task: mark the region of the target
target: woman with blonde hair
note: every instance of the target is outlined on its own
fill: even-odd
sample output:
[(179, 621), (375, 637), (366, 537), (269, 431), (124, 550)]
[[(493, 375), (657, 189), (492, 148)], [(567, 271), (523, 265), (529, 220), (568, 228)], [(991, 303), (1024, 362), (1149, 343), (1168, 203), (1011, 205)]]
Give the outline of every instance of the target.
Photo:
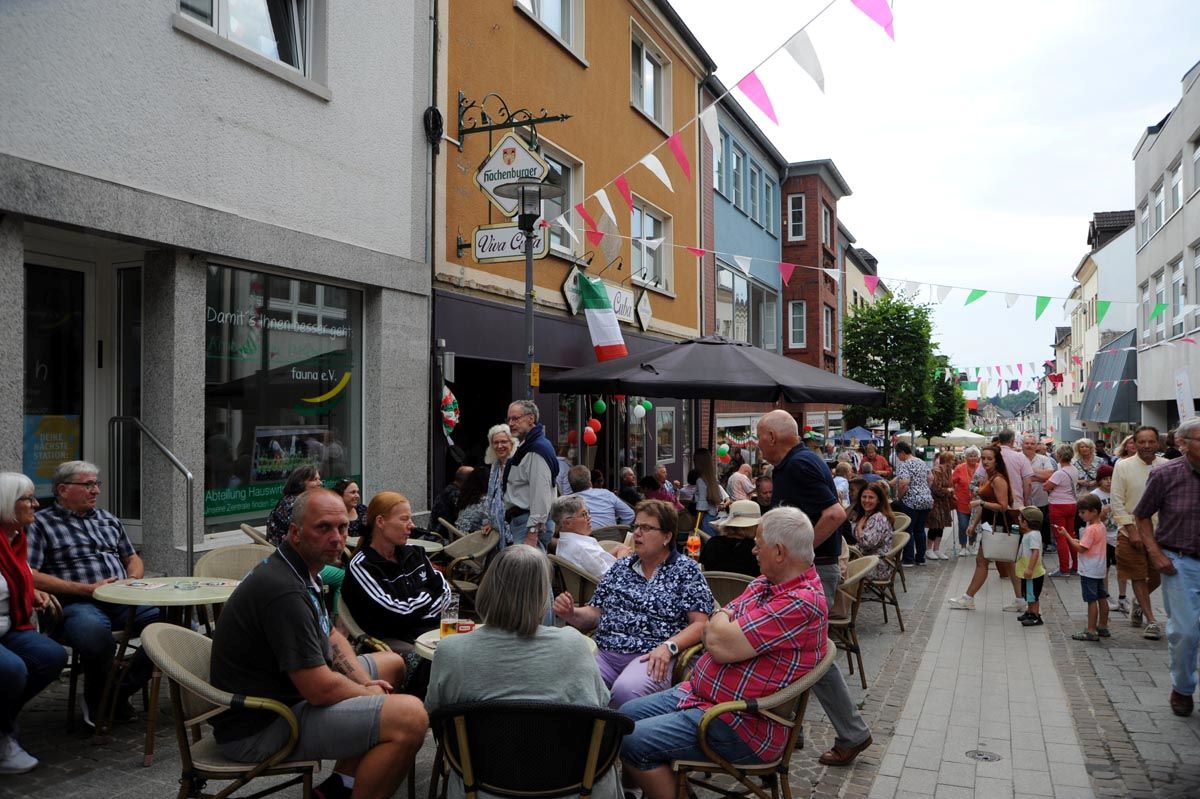
[(718, 532), (712, 523), (717, 517), (720, 510), (728, 506), (731, 500), (729, 496), (721, 485), (716, 470), (716, 461), (711, 451), (705, 447), (695, 450), (693, 460), (695, 467), (701, 473), (696, 482), (695, 500), (697, 513), (700, 518), (700, 528), (711, 536), (717, 536)]
[(489, 523), (482, 530), (486, 536), (493, 530), (500, 536), (498, 546), (501, 549), (512, 542), (505, 517), (503, 475), (507, 462), (516, 448), (516, 442), (509, 427), (505, 422), (491, 426), (487, 436), (488, 444), (484, 460), (490, 468), (486, 502)]

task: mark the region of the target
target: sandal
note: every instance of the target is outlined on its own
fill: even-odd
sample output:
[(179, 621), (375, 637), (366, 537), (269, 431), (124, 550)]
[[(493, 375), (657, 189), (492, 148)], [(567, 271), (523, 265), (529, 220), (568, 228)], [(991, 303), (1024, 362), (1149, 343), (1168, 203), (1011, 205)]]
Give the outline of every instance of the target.
[(1086, 641), (1097, 642), (1101, 639), (1099, 635), (1090, 631), (1084, 631), (1071, 635), (1072, 639), (1078, 641)]
[(1107, 638), (1111, 637), (1111, 633), (1109, 629), (1105, 627), (1098, 627), (1096, 633), (1099, 638)]

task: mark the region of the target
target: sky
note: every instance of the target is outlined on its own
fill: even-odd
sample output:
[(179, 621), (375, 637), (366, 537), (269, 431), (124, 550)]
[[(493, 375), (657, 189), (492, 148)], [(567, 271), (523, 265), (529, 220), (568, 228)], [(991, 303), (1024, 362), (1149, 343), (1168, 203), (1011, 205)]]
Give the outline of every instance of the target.
[[(853, 192), (838, 204), (839, 221), (879, 260), (879, 275), (894, 291), (910, 280), (995, 291), (965, 308), (966, 291), (953, 291), (941, 306), (925, 287), (916, 299), (934, 302), (934, 339), (957, 367), (1036, 362), (1052, 357), (1053, 326), (1069, 324), (1058, 300), (1035, 322), (1032, 296), (1007, 309), (1004, 292), (1066, 297), (1074, 284), (1070, 276), (1087, 251), (1087, 228), (1094, 212), (1135, 208), (1132, 151), (1146, 128), (1162, 119), (1181, 98), (1181, 78), (1200, 57), (1200, 4), (1187, 0), (894, 0), (895, 43), (848, 0), (837, 0), (806, 29), (823, 66), (825, 93), (781, 50), (757, 69), (780, 121), (776, 126), (742, 96), (738, 97), (783, 155), (793, 161), (832, 158)], [(673, 0), (674, 6), (716, 62), (721, 80), (731, 87), (826, 6), (829, 0)]]

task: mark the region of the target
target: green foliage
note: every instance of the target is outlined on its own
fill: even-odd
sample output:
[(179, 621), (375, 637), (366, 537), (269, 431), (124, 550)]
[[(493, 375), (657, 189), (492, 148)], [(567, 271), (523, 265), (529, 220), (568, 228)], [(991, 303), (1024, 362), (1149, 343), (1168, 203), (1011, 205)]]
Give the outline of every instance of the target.
[(1028, 390), (1024, 390), (1017, 393), (1011, 393), (996, 397), (987, 398), (988, 403), (996, 405), (1009, 411), (1013, 412), (1027, 405), (1038, 396), (1035, 392)]
[[(940, 378), (936, 377), (933, 383), (930, 412), (924, 423), (920, 428), (927, 438), (940, 436), (965, 423), (966, 415), (966, 401), (962, 389), (957, 380), (947, 381), (943, 374)], [(944, 357), (940, 356), (935, 359), (938, 369), (944, 370), (949, 368)]]

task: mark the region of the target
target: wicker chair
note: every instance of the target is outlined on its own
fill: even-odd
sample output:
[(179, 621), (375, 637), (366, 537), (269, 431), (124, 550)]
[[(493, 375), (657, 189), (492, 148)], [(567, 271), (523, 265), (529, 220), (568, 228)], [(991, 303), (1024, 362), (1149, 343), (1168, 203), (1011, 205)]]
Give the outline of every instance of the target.
[(276, 551), (276, 547), (260, 544), (248, 544), (223, 547), (206, 552), (196, 563), (194, 573), (197, 578), (242, 580), (260, 563)]
[(443, 539), (452, 543), (466, 537), (467, 533), (465, 533), (448, 520), (444, 518), (439, 518), (439, 523), (447, 533), (448, 538), (443, 537)]
[(447, 545), (440, 554), (448, 561), (444, 574), (454, 590), (458, 591), (473, 607), (473, 599), (489, 560), (488, 556), (499, 545), (499, 534), (495, 532), (485, 535), (481, 532), (476, 532), (467, 535)]
[[(911, 519), (908, 515), (901, 513), (896, 513), (894, 525), (893, 529), (896, 534), (906, 532), (911, 523)], [(897, 564), (902, 590), (907, 593), (906, 577), (903, 571), (899, 566), (899, 559), (898, 557)]]
[[(237, 695), (218, 690), (209, 683), (209, 667), (212, 643), (210, 639), (183, 627), (155, 622), (142, 632), (142, 640), (150, 658), (169, 679), (176, 735), (182, 762), (179, 799), (200, 795), (206, 780), (232, 781), (210, 799), (224, 799), (257, 777), (292, 774), (298, 775), (254, 796), (260, 796), (301, 784), (304, 799), (311, 799), (314, 772), (319, 768), (319, 761), (289, 761), (288, 757), (294, 749), (299, 733), (298, 722), (289, 707), (275, 700)], [(212, 735), (198, 735), (193, 742), (189, 729), (199, 733), (201, 724), (226, 709), (235, 705), (244, 708), (270, 711), (287, 720), (292, 733), (284, 746), (264, 761), (250, 764), (224, 758)]]
[(861, 683), (864, 689), (868, 688), (856, 627), (857, 616), (861, 605), (861, 598), (868, 575), (879, 564), (879, 556), (871, 555), (851, 561), (848, 566), (846, 579), (839, 586), (837, 590), (848, 596), (851, 601), (848, 617), (829, 617), (829, 635), (835, 641), (837, 648), (846, 652), (850, 675), (854, 675), (854, 659), (857, 659)]
[(569, 592), (576, 604), (582, 605), (587, 603), (598, 585), (598, 579), (569, 561), (555, 555), (547, 555), (554, 568), (554, 588), (553, 592), (556, 596), (563, 591)]
[(741, 573), (721, 571), (704, 571), (703, 575), (718, 605), (723, 606), (739, 596), (752, 581), (751, 577)]
[[(570, 795), (591, 796), (593, 786), (616, 765), (622, 738), (634, 729), (633, 719), (607, 708), (532, 701), (494, 701), (457, 704), (439, 708), (431, 714), (430, 725), (438, 746), (430, 786), (430, 797), (434, 797), (444, 764), (463, 781), (466, 799), (476, 799), (479, 790), (507, 797), (554, 797)], [(537, 768), (529, 767), (529, 741), (538, 740)]]
[(885, 625), (888, 620), (888, 605), (894, 607), (901, 631), (905, 629), (898, 603), (898, 597), (895, 587), (897, 576), (904, 576), (900, 563), (903, 549), (910, 539), (908, 531), (894, 534), (891, 548), (880, 557), (881, 561), (888, 563), (892, 569), (888, 580), (866, 580), (862, 601), (879, 602), (882, 607)]
[(619, 543), (624, 541), (627, 533), (631, 529), (629, 525), (621, 524), (614, 524), (593, 529), (592, 534), (597, 541), (614, 541)]
[(272, 547), (273, 550), (276, 546), (271, 543), (261, 531), (248, 524), (244, 523), (240, 525), (241, 531), (256, 544)]
[[(701, 750), (708, 756), (708, 760), (677, 760), (670, 764), (676, 775), (678, 798), (685, 799), (694, 793), (693, 788), (704, 788), (726, 797), (747, 797), (751, 793), (762, 799), (778, 799), (781, 787), (784, 799), (791, 799), (789, 768), (794, 749), (803, 747), (802, 726), (810, 690), (831, 668), (836, 658), (837, 651), (834, 641), (828, 639), (825, 657), (799, 680), (772, 695), (755, 700), (744, 700), (721, 703), (709, 708), (701, 718), (697, 736)], [(760, 764), (732, 764), (713, 750), (707, 740), (707, 730), (712, 721), (724, 713), (754, 711), (788, 727), (789, 733), (784, 749), (778, 758)], [(710, 777), (715, 773), (722, 773), (736, 780), (737, 784), (732, 787), (713, 782)]]

